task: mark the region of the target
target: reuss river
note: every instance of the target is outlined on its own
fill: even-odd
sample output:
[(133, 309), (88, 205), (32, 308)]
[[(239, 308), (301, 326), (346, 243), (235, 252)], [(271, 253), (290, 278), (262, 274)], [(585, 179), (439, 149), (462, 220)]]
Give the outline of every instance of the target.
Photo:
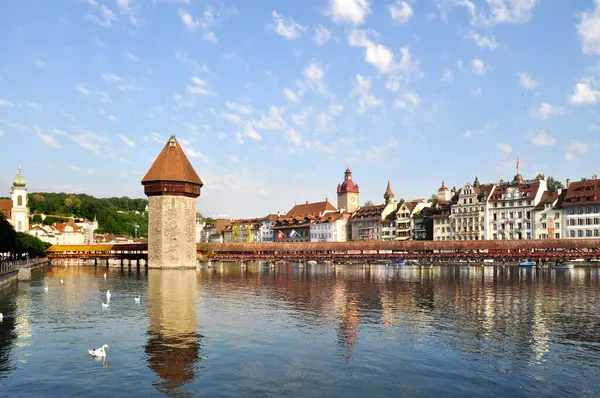
[[(213, 269), (177, 271), (110, 269), (104, 279), (105, 268), (53, 266), (37, 274), (33, 282), (16, 284), (0, 292), (0, 311), (5, 315), (0, 327), (0, 395), (5, 397), (94, 396), (320, 397), (484, 397), (600, 397), (600, 275), (596, 267), (554, 271), (512, 268), (438, 267), (430, 270), (387, 266), (312, 266), (284, 265), (274, 269), (251, 263), (245, 271), (236, 263)], [(86, 350), (109, 343), (106, 360), (92, 358)], [(109, 289), (112, 295), (108, 308), (101, 308)]]

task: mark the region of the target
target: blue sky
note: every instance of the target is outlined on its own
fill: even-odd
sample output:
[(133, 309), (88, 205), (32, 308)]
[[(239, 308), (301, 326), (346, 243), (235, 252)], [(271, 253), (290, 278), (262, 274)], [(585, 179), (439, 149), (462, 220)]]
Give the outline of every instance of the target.
[(5, 1), (0, 6), (0, 149), (0, 195), (7, 195), (19, 164), (31, 191), (85, 192), (98, 196), (144, 196), (140, 181), (170, 134), (176, 134), (205, 184), (197, 206), (203, 214), (237, 217), (261, 216), (277, 210), (286, 211), (297, 202), (329, 200), (335, 203), (335, 190), (348, 164), (361, 188), (361, 200), (381, 201), (389, 178), (397, 198), (430, 197), (445, 179), (448, 186), (461, 186), (478, 174), (483, 183), (513, 178), (517, 156), (526, 179), (540, 172), (565, 180), (600, 174), (598, 156), (600, 125), (600, 0), (547, 1), (525, 0), (378, 0), (226, 1), (174, 0), (66, 0), (49, 2)]

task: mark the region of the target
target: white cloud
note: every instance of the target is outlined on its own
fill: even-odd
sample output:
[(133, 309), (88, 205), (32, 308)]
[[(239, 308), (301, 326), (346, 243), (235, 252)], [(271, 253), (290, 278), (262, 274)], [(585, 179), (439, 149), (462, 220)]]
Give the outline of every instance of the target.
[(217, 139), (222, 140), (226, 138), (227, 136), (227, 134), (223, 132), (218, 132), (217, 135)]
[(1, 98), (0, 99), (0, 106), (4, 106), (11, 107), (13, 106), (13, 103)]
[(330, 106), (330, 113), (334, 116), (339, 116), (342, 112), (344, 108), (345, 107), (341, 104), (336, 104), (332, 103)]
[(332, 35), (330, 30), (322, 25), (318, 25), (320, 26), (315, 27), (315, 34), (313, 38), (313, 40), (318, 46), (322, 46), (323, 45), (330, 40)]
[(135, 0), (116, 0), (117, 6), (119, 7), (121, 14), (127, 16), (130, 22), (134, 25), (138, 25), (139, 23), (138, 7), (135, 6)]
[(130, 52), (126, 52), (126, 54), (127, 58), (134, 62), (138, 62), (139, 61), (139, 57), (138, 57), (134, 55)]
[(359, 74), (355, 74), (355, 86), (351, 92), (351, 96), (358, 98), (357, 114), (363, 114), (370, 108), (378, 107), (383, 104), (383, 100), (371, 94), (370, 95), (371, 81), (371, 77), (364, 77)]
[(245, 115), (250, 114), (254, 112), (254, 110), (251, 106), (244, 104), (230, 102), (226, 102), (226, 107), (231, 110)]
[(272, 11), (272, 16), (274, 25), (270, 25), (270, 28), (274, 30), (278, 34), (288, 39), (298, 39), (304, 33), (306, 29), (301, 25), (297, 23), (291, 18), (284, 19), (282, 16), (275, 11)]
[(402, 24), (408, 23), (411, 18), (414, 14), (414, 12), (410, 4), (405, 1), (398, 0), (396, 3), (397, 5), (392, 4), (388, 6), (392, 18)]
[(546, 131), (542, 130), (534, 134), (529, 135), (526, 139), (532, 143), (537, 146), (545, 146), (550, 147), (556, 145), (556, 139), (548, 135)]
[(262, 140), (262, 138), (260, 134), (255, 130), (254, 129), (250, 123), (246, 124), (244, 131), (244, 135), (254, 140), (258, 141)]
[(466, 138), (468, 138), (472, 137), (472, 132), (471, 130), (467, 130), (463, 133), (463, 137)]
[(494, 50), (498, 47), (498, 43), (493, 35), (489, 36), (484, 36), (480, 35), (477, 33), (472, 33), (471, 37), (477, 46), (482, 49)]
[(476, 74), (481, 75), (485, 74), (486, 70), (486, 66), (482, 60), (478, 58), (474, 58), (471, 63), (471, 68), (473, 73)]
[(40, 105), (38, 103), (25, 101), (24, 104), (27, 107), (34, 109), (39, 109), (40, 107)]
[(317, 121), (315, 131), (318, 132), (322, 132), (327, 133), (335, 131), (335, 126), (333, 122), (333, 117), (325, 112), (321, 112), (316, 115)]
[(115, 115), (111, 114), (108, 117), (109, 120), (112, 121), (116, 121), (117, 119)]
[(296, 145), (301, 145), (302, 143), (302, 137), (300, 133), (296, 132), (293, 128), (289, 128), (286, 134), (287, 139), (292, 143)]
[(3, 130), (1, 128), (0, 130), (0, 137), (5, 136), (5, 134)]
[(592, 123), (589, 126), (588, 124), (588, 129), (591, 130), (596, 130), (600, 129), (600, 126), (596, 125), (598, 124)]
[(406, 110), (417, 107), (422, 101), (419, 95), (413, 92), (409, 92), (402, 95), (402, 97), (395, 100), (392, 107), (401, 109)]
[(41, 69), (46, 67), (47, 65), (47, 64), (44, 60), (39, 57), (34, 61), (34, 66)]
[(242, 122), (241, 116), (237, 114), (226, 112), (225, 112), (221, 114), (224, 118), (234, 123), (236, 123), (238, 124)]
[(253, 121), (254, 127), (260, 130), (281, 130), (285, 128), (285, 122), (283, 119), (283, 113), (284, 111), (282, 107), (271, 106), (268, 113), (263, 115), (259, 121)]
[(572, 160), (574, 157), (574, 155), (570, 153), (565, 153), (565, 159), (568, 160)]
[(215, 32), (206, 32), (203, 34), (203, 38), (206, 42), (207, 41), (214, 43), (218, 42), (218, 40)]
[(533, 111), (534, 116), (538, 117), (542, 119), (546, 119), (552, 116), (561, 116), (566, 114), (565, 108), (558, 106), (554, 106), (550, 104), (546, 103), (541, 103), (540, 107)]
[(422, 77), (419, 60), (411, 53), (409, 47), (402, 47), (400, 50), (401, 55), (400, 62), (392, 65), (389, 73), (388, 74), (388, 78), (385, 84), (386, 89), (393, 92), (398, 91), (402, 86), (402, 84), (407, 85), (414, 78), (418, 79), (418, 78)]
[(524, 87), (525, 88), (530, 89), (535, 88), (538, 84), (538, 82), (534, 81), (531, 76), (525, 73), (517, 73), (519, 80), (520, 85)]
[(369, 6), (370, 0), (329, 0), (329, 5), (325, 12), (325, 14), (330, 16), (333, 21), (337, 23), (347, 23), (356, 26), (360, 25), (364, 22), (365, 18), (371, 11)]
[(113, 73), (106, 73), (101, 75), (102, 79), (106, 81), (119, 82), (123, 81), (124, 79), (121, 77), (120, 77)]
[(293, 123), (299, 126), (305, 126), (308, 118), (312, 112), (312, 108), (309, 107), (304, 109), (301, 113), (297, 114), (292, 114), (291, 116)]
[(530, 20), (534, 6), (538, 4), (538, 0), (486, 0), (488, 10), (481, 10), (485, 7), (480, 0), (477, 5), (470, 0), (450, 0), (445, 3), (465, 7), (470, 17), (471, 26), (480, 26), (491, 27), (498, 24), (520, 24), (528, 22)]
[[(570, 99), (570, 103), (575, 104), (592, 104), (597, 102), (600, 97), (600, 91), (592, 87), (593, 80), (589, 79), (588, 82), (583, 82), (577, 83)], [(599, 35), (600, 33), (600, 24), (599, 26)]]
[(300, 100), (297, 94), (292, 90), (286, 87), (283, 90), (285, 95), (287, 99), (293, 102), (299, 103), (300, 101)]
[(239, 144), (243, 144), (244, 142), (242, 135), (238, 132), (237, 134), (236, 132), (236, 142)]
[(185, 148), (185, 152), (187, 156), (194, 158), (202, 158), (206, 160), (206, 158), (202, 153), (194, 151), (193, 149), (186, 146)]
[(44, 133), (42, 129), (37, 126), (34, 126), (34, 131), (35, 129), (36, 134), (45, 144), (54, 149), (60, 149), (61, 145), (57, 142), (54, 136), (59, 134), (50, 133), (48, 134)]
[(577, 33), (580, 39), (582, 46), (582, 50), (584, 54), (595, 54), (600, 55), (600, 0), (596, 0), (596, 9), (592, 12), (583, 12), (578, 15), (579, 19), (579, 23), (577, 26)]
[(86, 18), (90, 20), (100, 26), (105, 27), (111, 27), (113, 22), (118, 22), (118, 19), (113, 11), (104, 5), (103, 4), (99, 4), (94, 0), (88, 0), (88, 4), (92, 6), (92, 13), (86, 15)]
[(229, 157), (230, 160), (235, 163), (240, 163), (240, 160), (238, 156), (233, 154), (230, 154)]
[(571, 140), (565, 147), (564, 149), (568, 152), (573, 152), (586, 153), (588, 149), (588, 145), (584, 143), (579, 141)]
[(501, 151), (505, 153), (509, 153), (512, 152), (513, 149), (512, 148), (509, 144), (505, 143), (498, 143), (497, 146)]
[(90, 95), (91, 95), (92, 91), (82, 85), (76, 85), (75, 88), (78, 91), (82, 94), (87, 96)]
[(324, 81), (325, 72), (319, 65), (316, 61), (311, 61), (303, 70), (304, 81), (297, 81), (297, 86), (299, 87), (298, 96), (302, 96), (307, 89), (310, 89), (319, 94), (323, 95), (327, 95), (327, 90)]
[(119, 134), (119, 138), (121, 139), (123, 143), (130, 147), (135, 147), (135, 142), (130, 139), (129, 138)]
[(388, 48), (380, 44), (377, 44), (368, 39), (367, 35), (367, 31), (354, 29), (348, 34), (348, 45), (356, 47), (363, 47), (365, 50), (365, 61), (373, 65), (381, 72), (385, 73), (389, 72), (394, 61), (394, 57), (392, 51)]
[(97, 155), (101, 155), (101, 145), (106, 143), (110, 140), (106, 137), (102, 136), (90, 131), (86, 131), (79, 134), (70, 136), (75, 142), (83, 148), (92, 152)]
[(452, 72), (451, 70), (446, 68), (447, 69), (444, 69), (442, 76), (442, 81), (450, 83), (453, 82), (454, 77)]
[(189, 94), (200, 95), (216, 95), (209, 89), (208, 89), (206, 81), (205, 81), (198, 77), (193, 77), (191, 78), (193, 85), (190, 85), (186, 86), (186, 89)]

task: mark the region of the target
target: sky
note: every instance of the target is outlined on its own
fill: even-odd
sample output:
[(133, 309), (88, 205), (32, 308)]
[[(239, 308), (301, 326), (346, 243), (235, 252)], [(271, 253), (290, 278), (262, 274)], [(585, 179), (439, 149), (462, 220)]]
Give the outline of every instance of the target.
[(530, 179), (540, 172), (562, 180), (600, 175), (598, 157), (600, 126), (600, 0), (309, 0), (295, 1), (259, 0), (73, 0), (37, 1), (0, 1), (0, 188), (0, 196), (7, 196), (19, 165), (31, 191), (86, 193), (100, 197), (121, 196), (144, 197), (140, 181), (172, 133), (176, 135), (204, 184), (197, 208), (204, 216), (259, 217), (277, 211), (286, 212), (296, 203), (326, 200), (336, 204), (336, 189), (348, 165), (360, 187), (360, 201), (382, 202), (388, 179), (398, 199), (429, 198), (445, 179), (446, 185), (460, 187), (478, 177), (483, 184), (513, 178), (518, 157), (522, 176)]

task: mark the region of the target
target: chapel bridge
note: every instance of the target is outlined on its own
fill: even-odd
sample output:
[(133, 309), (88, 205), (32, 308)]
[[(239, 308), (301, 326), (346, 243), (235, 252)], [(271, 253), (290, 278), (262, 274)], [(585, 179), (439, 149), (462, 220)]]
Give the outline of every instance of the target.
[[(556, 259), (574, 260), (572, 259), (600, 260), (600, 239), (581, 239), (511, 240), (453, 241), (365, 241), (343, 242), (213, 243), (202, 243), (197, 245), (197, 254), (199, 260), (228, 260), (243, 261), (264, 260), (268, 261), (287, 260), (293, 261), (316, 260), (355, 260), (412, 259), (429, 262), (478, 261), (489, 259), (500, 262), (527, 259), (534, 261), (546, 261)], [(54, 245), (47, 250), (49, 259), (128, 260), (147, 260), (147, 243), (133, 244), (60, 245)]]

